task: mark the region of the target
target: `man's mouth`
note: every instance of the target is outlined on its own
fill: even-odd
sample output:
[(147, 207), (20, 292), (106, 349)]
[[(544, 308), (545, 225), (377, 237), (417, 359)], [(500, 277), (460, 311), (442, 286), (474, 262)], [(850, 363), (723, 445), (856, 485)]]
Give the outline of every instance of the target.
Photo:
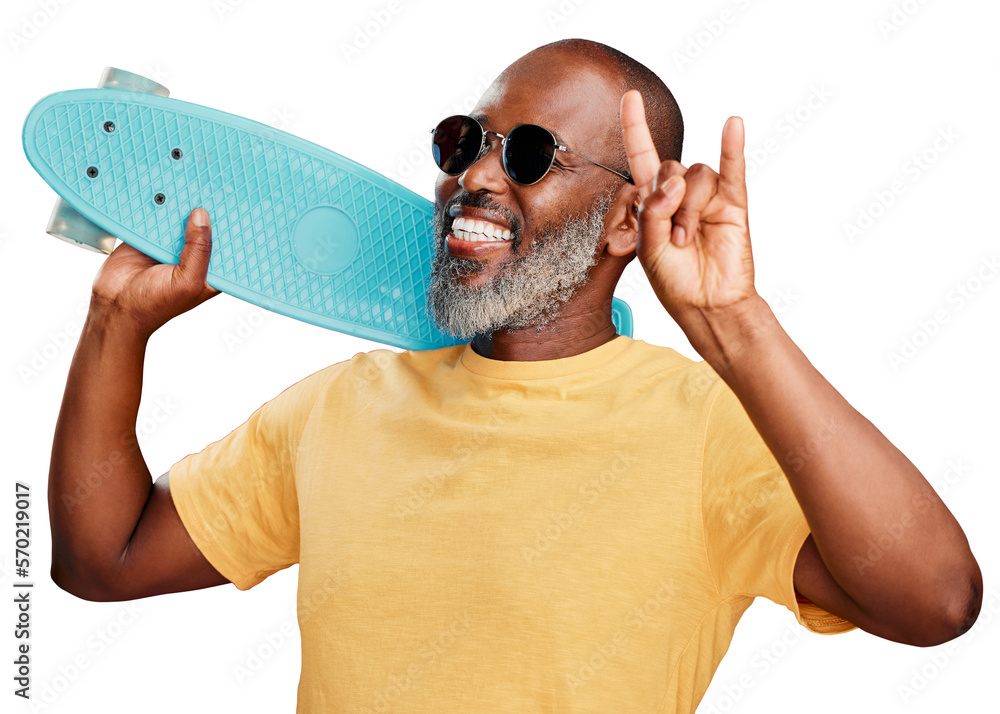
[(513, 232), (505, 220), (492, 211), (470, 206), (454, 205), (447, 211), (453, 220), (445, 240), (448, 253), (456, 257), (482, 260), (506, 250), (513, 244)]
[(452, 225), (452, 235), (460, 241), (481, 242), (505, 242), (511, 240), (511, 230), (491, 222), (461, 217), (456, 217)]

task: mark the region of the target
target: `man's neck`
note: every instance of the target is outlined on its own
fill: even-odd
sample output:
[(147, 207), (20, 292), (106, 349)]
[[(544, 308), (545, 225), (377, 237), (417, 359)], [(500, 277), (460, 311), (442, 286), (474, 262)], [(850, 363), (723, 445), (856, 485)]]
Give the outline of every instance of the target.
[(502, 329), (488, 335), (478, 335), (472, 339), (472, 347), (478, 355), (492, 359), (510, 361), (531, 361), (550, 360), (578, 355), (600, 346), (617, 337), (609, 309), (606, 314), (584, 310), (575, 310), (569, 308), (539, 332), (534, 325), (512, 332)]

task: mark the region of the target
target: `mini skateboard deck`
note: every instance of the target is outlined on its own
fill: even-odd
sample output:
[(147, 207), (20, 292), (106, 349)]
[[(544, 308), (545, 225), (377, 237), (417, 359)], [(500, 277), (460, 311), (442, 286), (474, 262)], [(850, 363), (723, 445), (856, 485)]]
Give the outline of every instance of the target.
[[(116, 237), (162, 263), (178, 262), (187, 216), (197, 206), (205, 207), (213, 221), (213, 245), (207, 280), (211, 286), (269, 310), (324, 327), (406, 349), (432, 349), (462, 342), (438, 329), (425, 308), (433, 250), (433, 203), (382, 175), (323, 147), (252, 120), (165, 96), (168, 90), (140, 76), (108, 67), (100, 88), (63, 91), (44, 98), (31, 109), (24, 124), (23, 143), (28, 161), (61, 198), (47, 228), (51, 234), (109, 253)], [(615, 298), (612, 314), (618, 334), (631, 335), (631, 312), (625, 303)]]

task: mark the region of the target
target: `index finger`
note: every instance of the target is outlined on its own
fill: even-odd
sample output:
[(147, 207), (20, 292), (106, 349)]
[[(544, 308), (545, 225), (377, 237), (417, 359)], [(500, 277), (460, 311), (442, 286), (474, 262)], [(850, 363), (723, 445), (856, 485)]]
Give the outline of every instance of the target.
[(623, 131), (624, 143), (630, 171), (643, 199), (651, 192), (654, 179), (660, 166), (660, 161), (647, 124), (641, 94), (635, 90), (630, 90), (622, 97), (621, 108), (621, 120)]
[(746, 167), (744, 151), (745, 143), (745, 129), (741, 118), (734, 116), (729, 118), (724, 126), (722, 139), (720, 163), (720, 188), (736, 200), (738, 204), (745, 206), (747, 202)]

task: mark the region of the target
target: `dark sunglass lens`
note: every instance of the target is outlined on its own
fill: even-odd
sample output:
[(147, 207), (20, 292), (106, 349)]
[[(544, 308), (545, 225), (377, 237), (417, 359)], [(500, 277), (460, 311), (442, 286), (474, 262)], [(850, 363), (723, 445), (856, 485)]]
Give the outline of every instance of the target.
[(553, 161), (555, 149), (554, 139), (549, 131), (539, 126), (527, 124), (519, 126), (512, 130), (508, 136), (504, 153), (504, 159), (507, 172), (514, 181), (526, 185), (535, 183), (541, 179), (549, 169)]
[(471, 118), (459, 115), (450, 117), (439, 123), (434, 133), (432, 149), (435, 161), (441, 170), (450, 175), (457, 175), (469, 168), (478, 156), (482, 145), (482, 135), (480, 125)]

